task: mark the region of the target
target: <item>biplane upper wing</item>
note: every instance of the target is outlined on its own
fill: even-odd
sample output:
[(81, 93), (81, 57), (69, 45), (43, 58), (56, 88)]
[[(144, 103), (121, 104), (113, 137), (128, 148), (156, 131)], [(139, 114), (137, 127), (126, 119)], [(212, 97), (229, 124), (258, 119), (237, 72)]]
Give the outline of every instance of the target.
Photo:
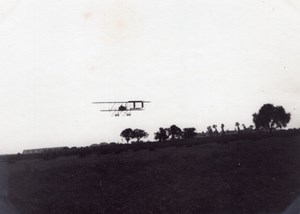
[(128, 103), (133, 103), (134, 102), (139, 103), (137, 102), (142, 103), (150, 103), (150, 101), (136, 100), (130, 100), (132, 101), (128, 101)]
[(128, 103), (128, 101), (123, 101), (125, 102), (119, 101), (115, 102), (92, 102), (92, 104), (115, 104), (119, 103), (120, 104), (124, 103)]
[(120, 103), (118, 104), (127, 103), (150, 103), (150, 101), (135, 100), (131, 101), (122, 101), (110, 102), (112, 101), (106, 102), (91, 102), (94, 104), (115, 104)]

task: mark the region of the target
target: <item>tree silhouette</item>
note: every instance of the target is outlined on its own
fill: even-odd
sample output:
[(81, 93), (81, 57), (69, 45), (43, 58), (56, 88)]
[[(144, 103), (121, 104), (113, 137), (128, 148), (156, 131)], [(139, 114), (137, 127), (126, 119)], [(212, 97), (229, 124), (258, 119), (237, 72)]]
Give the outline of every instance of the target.
[(238, 132), (240, 132), (240, 126), (239, 128), (240, 124), (239, 122), (236, 122), (235, 125), (237, 128)]
[(222, 134), (224, 134), (225, 133), (224, 129), (225, 125), (223, 123), (221, 124)]
[(210, 137), (213, 133), (213, 131), (210, 125), (209, 127), (208, 125), (207, 130), (207, 131)]
[(245, 125), (246, 124), (242, 124), (243, 129), (246, 130), (247, 129)]
[(211, 126), (215, 129), (215, 134), (218, 134), (219, 133), (217, 129), (217, 125), (216, 125)]
[(286, 113), (285, 109), (281, 106), (276, 106), (276, 107), (272, 104), (265, 104), (259, 109), (258, 113), (254, 113), (253, 116), (253, 121), (255, 125), (256, 129), (264, 128), (270, 130), (270, 132), (275, 128), (280, 128), (285, 127), (289, 123), (291, 118), (291, 114), (290, 113)]
[(148, 137), (148, 133), (143, 130), (139, 129), (134, 129), (132, 134), (132, 138), (136, 138), (137, 140), (137, 142), (139, 142), (141, 138), (145, 138)]
[(280, 128), (280, 129), (287, 126), (287, 125), (290, 121), (291, 117), (291, 114), (290, 113), (286, 113), (285, 109), (281, 106), (277, 106), (274, 111), (274, 115), (273, 118), (274, 116), (273, 122), (276, 127), (276, 128)]
[(195, 133), (196, 129), (192, 127), (193, 128), (184, 128), (183, 131), (183, 137), (187, 139), (190, 138), (192, 138), (197, 135), (196, 131)]
[(120, 135), (122, 137), (126, 140), (127, 144), (128, 144), (130, 140), (133, 136), (133, 130), (130, 128), (126, 128), (128, 129), (123, 130)]
[(166, 141), (167, 140), (169, 136), (168, 135), (168, 130), (161, 127), (160, 127), (158, 132), (155, 133), (155, 137), (154, 138), (160, 142), (162, 141)]
[(172, 140), (179, 139), (182, 137), (183, 133), (181, 129), (175, 125), (173, 125), (168, 129), (169, 135), (170, 135)]

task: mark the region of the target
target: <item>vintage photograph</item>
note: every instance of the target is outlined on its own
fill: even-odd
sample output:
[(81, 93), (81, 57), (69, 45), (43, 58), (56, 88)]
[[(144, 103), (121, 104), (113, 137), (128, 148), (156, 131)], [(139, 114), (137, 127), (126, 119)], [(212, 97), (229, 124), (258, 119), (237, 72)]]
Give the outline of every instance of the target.
[(0, 184), (0, 214), (240, 214), (300, 214), (300, 0), (229, 0), (225, 1), (207, 0), (155, 0), (149, 1), (127, 0), (0, 0)]

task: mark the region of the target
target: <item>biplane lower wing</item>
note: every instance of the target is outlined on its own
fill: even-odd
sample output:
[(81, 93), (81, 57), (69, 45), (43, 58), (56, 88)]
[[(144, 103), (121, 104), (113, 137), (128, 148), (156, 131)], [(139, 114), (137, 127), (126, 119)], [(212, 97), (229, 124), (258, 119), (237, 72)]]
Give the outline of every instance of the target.
[(120, 111), (118, 112), (126, 111), (124, 112), (129, 111), (144, 111), (144, 109), (139, 108), (141, 109), (133, 108), (135, 109), (131, 108), (133, 109), (120, 110), (116, 109), (111, 109), (107, 110), (109, 109), (103, 110), (99, 110), (102, 112), (117, 112)]

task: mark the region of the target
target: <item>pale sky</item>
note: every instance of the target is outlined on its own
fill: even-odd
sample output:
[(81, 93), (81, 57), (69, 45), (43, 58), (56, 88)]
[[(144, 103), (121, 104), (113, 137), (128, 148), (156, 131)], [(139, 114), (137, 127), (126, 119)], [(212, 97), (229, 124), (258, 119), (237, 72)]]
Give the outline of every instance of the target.
[[(149, 1), (127, 0), (0, 0), (0, 96), (1, 100), (0, 123), (0, 153), (17, 153), (26, 149), (63, 146), (87, 146), (94, 143), (120, 141), (120, 132), (126, 128), (141, 128), (148, 132), (151, 140), (159, 127), (168, 127), (175, 124), (181, 128), (195, 127), (198, 132), (206, 131), (206, 126), (224, 123), (226, 129), (233, 129), (236, 121), (248, 125), (252, 125), (252, 115), (265, 103), (281, 105), (292, 114), (292, 119), (288, 127), (300, 127), (300, 2), (296, 0), (228, 0), (224, 1), (210, 0), (155, 0)], [(133, 112), (131, 117), (113, 117), (108, 113), (99, 112), (99, 106), (90, 104), (94, 101), (125, 101), (128, 100), (148, 100), (152, 101), (143, 112)]]

